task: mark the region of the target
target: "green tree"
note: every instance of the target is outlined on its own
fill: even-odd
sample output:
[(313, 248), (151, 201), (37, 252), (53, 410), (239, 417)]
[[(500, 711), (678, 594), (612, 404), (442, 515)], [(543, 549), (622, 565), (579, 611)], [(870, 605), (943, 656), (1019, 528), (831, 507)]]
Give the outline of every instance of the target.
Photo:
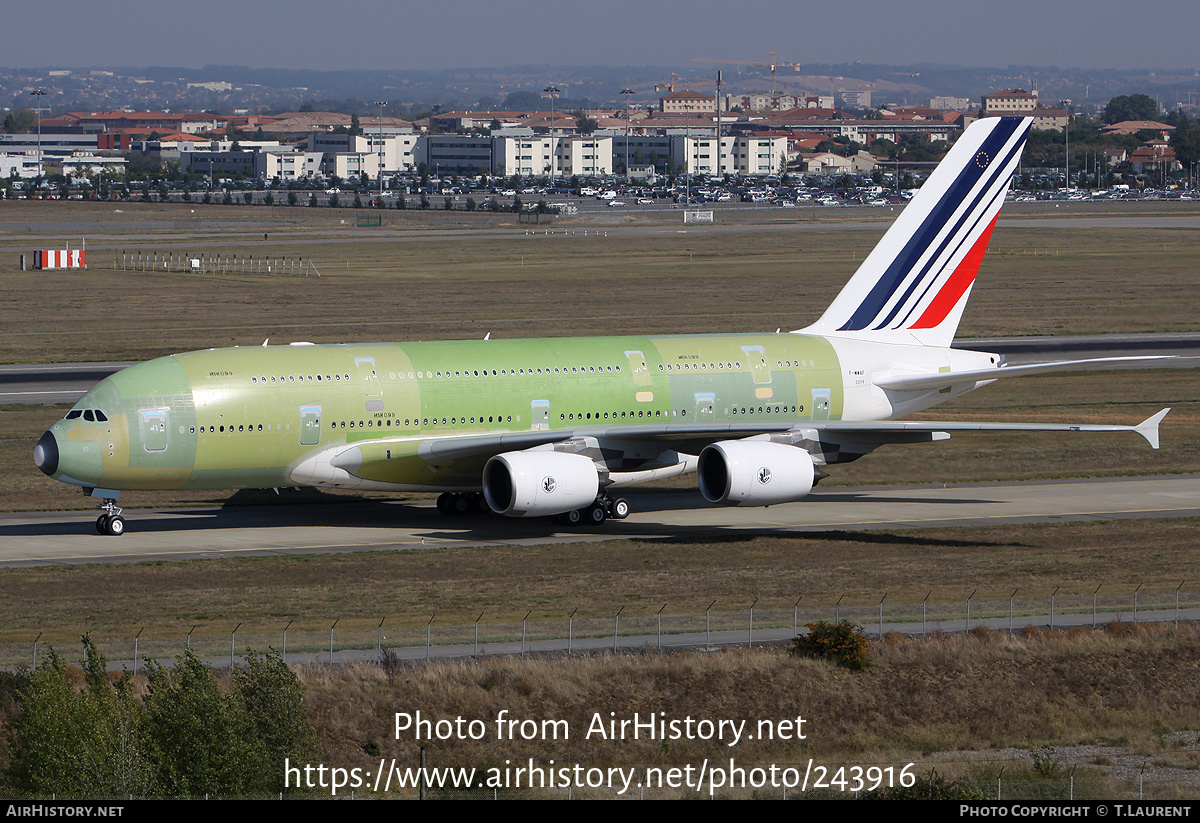
[(89, 635), (82, 638), (85, 653), (83, 689), (77, 689), (68, 673), (65, 659), (52, 650), (47, 660), (30, 676), (28, 686), (19, 693), (20, 711), (11, 723), (8, 780), (19, 792), (35, 796), (104, 797), (143, 795), (152, 792), (156, 777), (143, 712), (133, 693), (127, 673), (114, 683), (108, 680), (106, 660), (96, 649)]
[(9, 113), (4, 119), (3, 130), (8, 134), (26, 133), (34, 129), (36, 125), (36, 114), (33, 109), (25, 108), (21, 108)]
[(580, 134), (589, 135), (593, 133), (599, 126), (598, 121), (593, 118), (588, 117), (585, 112), (580, 111), (575, 114), (576, 126)]
[(1104, 122), (1109, 124), (1131, 120), (1153, 120), (1158, 114), (1158, 107), (1155, 99), (1144, 94), (1133, 94), (1113, 97), (1106, 106), (1102, 115)]
[(1194, 163), (1200, 162), (1200, 124), (1185, 115), (1181, 115), (1174, 119), (1175, 131), (1171, 134), (1170, 145), (1175, 152), (1177, 158), (1187, 170)]

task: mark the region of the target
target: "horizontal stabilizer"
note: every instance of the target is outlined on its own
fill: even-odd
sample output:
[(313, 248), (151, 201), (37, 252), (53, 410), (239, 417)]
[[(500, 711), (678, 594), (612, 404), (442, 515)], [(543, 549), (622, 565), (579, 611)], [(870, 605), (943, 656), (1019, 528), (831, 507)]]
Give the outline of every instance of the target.
[(1167, 355), (1152, 356), (1134, 356), (1101, 358), (1022, 365), (956, 372), (891, 376), (875, 379), (874, 384), (883, 389), (895, 391), (921, 391), (936, 390), (956, 385), (985, 382), (1003, 378), (1024, 376), (1034, 374), (1101, 369), (1119, 365), (1141, 364), (1180, 358)]

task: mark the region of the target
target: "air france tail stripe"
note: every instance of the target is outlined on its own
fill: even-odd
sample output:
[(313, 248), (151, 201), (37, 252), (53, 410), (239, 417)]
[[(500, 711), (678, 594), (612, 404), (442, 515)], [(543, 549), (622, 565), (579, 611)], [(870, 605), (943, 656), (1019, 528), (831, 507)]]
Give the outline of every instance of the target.
[(916, 329), (935, 328), (944, 320), (973, 283), (985, 253), (997, 219), (998, 213), (992, 219), (975, 244), (920, 317), (911, 327)]
[[(989, 164), (983, 168), (972, 162), (966, 165), (955, 181), (951, 184), (919, 228), (911, 237), (847, 322), (840, 327), (839, 331), (862, 330), (873, 322), (944, 227), (969, 194), (982, 175), (995, 164)], [(1019, 118), (1002, 118), (978, 149), (989, 157), (996, 157), (1024, 122)]]
[[(989, 213), (1000, 207), (1011, 173), (1011, 166), (1022, 147), (1018, 144), (1011, 149), (1003, 161), (990, 164), (992, 177), (981, 187), (975, 199), (963, 213), (951, 231), (947, 233), (937, 251), (928, 257), (920, 273), (913, 279), (902, 298), (896, 302), (886, 318), (874, 328), (885, 328), (905, 306), (909, 307), (905, 317), (897, 326), (902, 326), (912, 314), (918, 304), (935, 285), (947, 261), (957, 255)], [(911, 296), (926, 278), (931, 270), (936, 272), (934, 280), (927, 285), (916, 302), (910, 302)], [(950, 243), (955, 243), (950, 256), (943, 255)], [(969, 219), (972, 223), (967, 231), (962, 230)]]

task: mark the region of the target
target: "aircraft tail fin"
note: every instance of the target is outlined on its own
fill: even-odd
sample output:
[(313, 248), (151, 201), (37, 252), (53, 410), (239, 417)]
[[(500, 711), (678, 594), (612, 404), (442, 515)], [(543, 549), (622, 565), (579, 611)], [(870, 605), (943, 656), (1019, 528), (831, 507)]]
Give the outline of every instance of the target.
[(951, 343), (1026, 140), (1032, 119), (1019, 117), (985, 118), (971, 123), (815, 325), (798, 331), (806, 333), (945, 347)]

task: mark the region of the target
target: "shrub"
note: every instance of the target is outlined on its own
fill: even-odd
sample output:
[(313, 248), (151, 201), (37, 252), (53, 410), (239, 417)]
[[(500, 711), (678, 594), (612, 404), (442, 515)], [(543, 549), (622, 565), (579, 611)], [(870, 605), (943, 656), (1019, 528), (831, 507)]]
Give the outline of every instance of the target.
[(827, 660), (845, 668), (856, 671), (868, 668), (872, 664), (869, 656), (870, 642), (859, 627), (845, 620), (835, 624), (824, 621), (806, 624), (808, 635), (794, 638), (791, 653), (797, 656)]

